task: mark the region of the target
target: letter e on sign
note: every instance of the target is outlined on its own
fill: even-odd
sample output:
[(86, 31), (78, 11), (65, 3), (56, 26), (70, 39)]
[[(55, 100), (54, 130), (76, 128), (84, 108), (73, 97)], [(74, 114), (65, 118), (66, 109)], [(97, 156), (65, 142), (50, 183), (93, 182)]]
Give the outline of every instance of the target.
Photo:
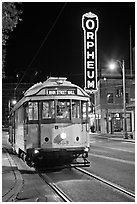
[(98, 21), (98, 16), (90, 12), (85, 14), (82, 17), (82, 26), (84, 33), (84, 72), (85, 90), (87, 90), (89, 92), (97, 89), (97, 39)]

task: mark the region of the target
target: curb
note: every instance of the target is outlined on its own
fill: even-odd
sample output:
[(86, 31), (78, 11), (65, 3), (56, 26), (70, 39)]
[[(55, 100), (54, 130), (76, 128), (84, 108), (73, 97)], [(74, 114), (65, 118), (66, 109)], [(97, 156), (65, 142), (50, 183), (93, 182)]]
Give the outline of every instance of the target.
[(13, 172), (15, 177), (15, 181), (14, 186), (10, 188), (8, 192), (4, 195), (2, 195), (2, 202), (14, 202), (18, 193), (21, 191), (23, 183), (23, 180), (21, 174), (18, 170), (17, 166), (14, 162), (10, 155), (8, 155), (10, 154), (6, 152), (6, 155), (9, 161), (9, 163)]
[(98, 133), (90, 133), (90, 136), (92, 136), (92, 134), (95, 136), (96, 134), (96, 136), (102, 138), (100, 137), (104, 137), (111, 140), (114, 140), (128, 142), (135, 143), (135, 139), (125, 139), (121, 137), (119, 137), (116, 135), (112, 135), (102, 134)]

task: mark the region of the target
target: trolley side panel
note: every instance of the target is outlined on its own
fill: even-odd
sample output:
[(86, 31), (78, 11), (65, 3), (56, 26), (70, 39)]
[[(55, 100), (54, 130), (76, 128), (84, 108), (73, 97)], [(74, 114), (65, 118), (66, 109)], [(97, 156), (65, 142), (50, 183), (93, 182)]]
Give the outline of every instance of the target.
[(15, 139), (14, 148), (17, 153), (19, 153), (19, 149), (23, 150), (24, 151), (25, 150), (24, 145), (24, 129), (23, 124), (18, 124), (15, 130)]
[(25, 137), (25, 145), (26, 149), (33, 148), (38, 148), (39, 146), (39, 138), (40, 140), (39, 135), (39, 128), (38, 124), (28, 124), (28, 129), (27, 133)]

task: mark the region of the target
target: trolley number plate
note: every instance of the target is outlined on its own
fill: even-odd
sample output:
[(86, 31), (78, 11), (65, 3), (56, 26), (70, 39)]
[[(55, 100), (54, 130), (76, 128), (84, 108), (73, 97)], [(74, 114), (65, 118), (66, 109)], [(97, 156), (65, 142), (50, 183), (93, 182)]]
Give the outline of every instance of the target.
[(59, 143), (62, 145), (68, 145), (69, 143), (69, 141), (68, 140), (64, 141), (63, 140)]

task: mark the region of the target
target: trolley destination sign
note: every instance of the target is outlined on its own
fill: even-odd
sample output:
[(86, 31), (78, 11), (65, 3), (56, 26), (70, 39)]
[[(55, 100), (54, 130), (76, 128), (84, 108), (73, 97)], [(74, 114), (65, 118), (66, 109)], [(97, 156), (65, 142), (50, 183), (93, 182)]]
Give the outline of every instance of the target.
[(47, 89), (46, 91), (46, 95), (76, 95), (76, 89)]
[(90, 12), (85, 14), (82, 17), (82, 27), (84, 31), (84, 71), (85, 85), (85, 89), (87, 92), (91, 92), (92, 90), (96, 90), (97, 86), (97, 39), (98, 21), (98, 16)]

